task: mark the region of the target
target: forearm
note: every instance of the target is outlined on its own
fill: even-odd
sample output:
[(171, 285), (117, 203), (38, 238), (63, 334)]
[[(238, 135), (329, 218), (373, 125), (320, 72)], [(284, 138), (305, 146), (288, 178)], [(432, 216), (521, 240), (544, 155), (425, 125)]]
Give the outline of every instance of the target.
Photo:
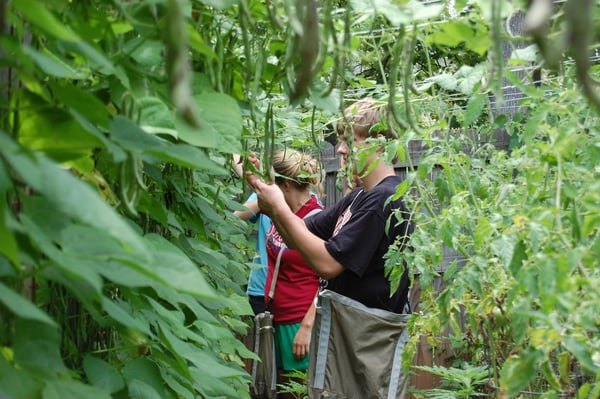
[(314, 299), (301, 322), (301, 328), (304, 328), (309, 330), (309, 331), (313, 328), (316, 312), (316, 305)]
[(303, 220), (293, 213), (286, 204), (281, 206), (275, 207), (272, 211), (271, 217), (276, 228), (288, 247), (298, 250), (313, 270), (320, 276), (326, 279), (330, 279), (340, 274), (343, 270), (343, 266), (332, 257), (326, 249), (324, 240), (313, 234), (306, 226)]
[(260, 211), (256, 200), (252, 200), (254, 201), (249, 201), (244, 204), (245, 210), (241, 211), (234, 211), (234, 215), (235, 215), (244, 220), (248, 220), (258, 213)]

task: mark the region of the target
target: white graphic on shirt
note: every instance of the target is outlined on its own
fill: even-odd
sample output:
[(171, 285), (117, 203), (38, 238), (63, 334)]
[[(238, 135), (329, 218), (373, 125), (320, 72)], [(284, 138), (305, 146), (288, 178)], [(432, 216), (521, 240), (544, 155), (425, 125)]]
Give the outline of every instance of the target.
[(283, 245), (283, 240), (282, 238), (275, 228), (274, 225), (272, 225), (268, 234), (267, 235), (267, 246), (273, 250), (275, 254), (278, 254), (284, 244)]
[(352, 213), (351, 208), (354, 203), (363, 191), (361, 189), (356, 196), (354, 198), (350, 204), (340, 215), (336, 223), (332, 237), (336, 236), (347, 222), (349, 221), (352, 216)]

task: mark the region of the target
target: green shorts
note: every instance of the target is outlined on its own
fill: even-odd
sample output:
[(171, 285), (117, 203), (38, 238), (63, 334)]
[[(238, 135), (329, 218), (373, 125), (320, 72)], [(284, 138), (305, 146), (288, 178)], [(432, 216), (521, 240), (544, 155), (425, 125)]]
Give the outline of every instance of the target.
[(297, 323), (293, 324), (275, 324), (274, 328), (275, 332), (274, 336), (277, 367), (285, 371), (294, 371), (292, 370), (305, 371), (308, 369), (309, 360), (309, 356), (305, 356), (304, 358), (299, 360), (294, 357), (293, 352), (293, 342), (296, 334), (300, 327), (301, 323)]

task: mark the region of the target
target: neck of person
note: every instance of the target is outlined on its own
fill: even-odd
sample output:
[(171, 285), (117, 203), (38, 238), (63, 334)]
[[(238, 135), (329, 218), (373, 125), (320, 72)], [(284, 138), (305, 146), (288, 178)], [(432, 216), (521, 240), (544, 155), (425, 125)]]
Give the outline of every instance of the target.
[(301, 189), (290, 189), (289, 192), (285, 193), (286, 201), (288, 205), (294, 214), (299, 211), (309, 200), (311, 196), (310, 191), (307, 187), (305, 190)]
[(363, 189), (364, 191), (368, 191), (377, 185), (387, 177), (395, 175), (395, 170), (393, 166), (386, 164), (384, 160), (377, 160), (377, 165), (373, 167), (369, 174), (361, 178)]

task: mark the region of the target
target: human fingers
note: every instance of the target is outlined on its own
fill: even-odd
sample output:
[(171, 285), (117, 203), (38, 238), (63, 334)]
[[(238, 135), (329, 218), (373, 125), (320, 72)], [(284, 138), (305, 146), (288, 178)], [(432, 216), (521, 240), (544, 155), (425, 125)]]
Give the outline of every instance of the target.
[(308, 353), (308, 345), (304, 344), (294, 344), (293, 353), (294, 357), (297, 359), (301, 359), (305, 357)]
[(251, 163), (258, 171), (260, 168), (260, 161), (254, 153), (252, 153), (248, 155), (247, 159), (249, 163)]

